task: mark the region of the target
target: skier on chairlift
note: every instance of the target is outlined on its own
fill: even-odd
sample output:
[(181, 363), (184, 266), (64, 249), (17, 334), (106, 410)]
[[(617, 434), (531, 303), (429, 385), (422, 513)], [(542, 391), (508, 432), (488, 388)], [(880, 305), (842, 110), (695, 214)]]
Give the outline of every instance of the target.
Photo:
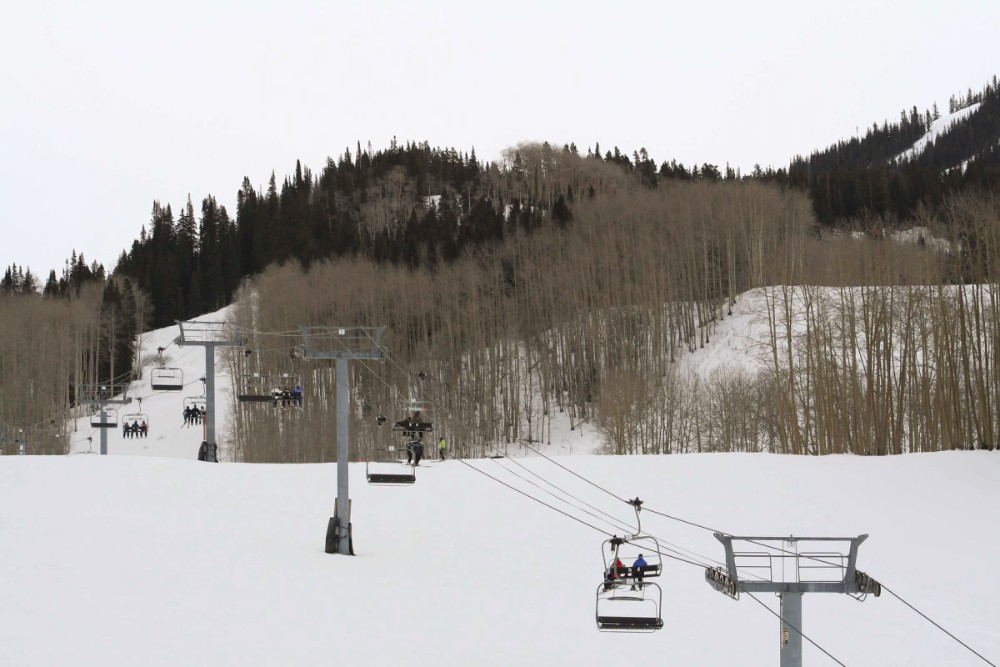
[(631, 587), (631, 590), (636, 590), (636, 585), (641, 590), (643, 586), (643, 581), (644, 569), (648, 564), (641, 553), (640, 553), (634, 562), (632, 568), (632, 572), (636, 582), (636, 584)]

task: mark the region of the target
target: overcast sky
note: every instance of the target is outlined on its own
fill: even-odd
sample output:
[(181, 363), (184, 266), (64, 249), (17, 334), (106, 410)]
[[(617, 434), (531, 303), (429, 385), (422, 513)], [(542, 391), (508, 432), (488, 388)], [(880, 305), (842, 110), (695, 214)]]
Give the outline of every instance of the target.
[(318, 173), (327, 159), (361, 143), (384, 149), (394, 137), (475, 152), (481, 160), (497, 159), (503, 149), (523, 141), (575, 142), (582, 152), (599, 141), (602, 151), (647, 149), (653, 159), (752, 169), (754, 164), (779, 166), (911, 107), (945, 109), (950, 95), (980, 88), (998, 72), (1000, 3), (995, 0), (921, 0), (701, 2), (471, 1), (173, 1), (166, 3), (34, 0), (5, 6), (0, 32), (0, 269), (16, 262), (44, 278), (76, 251), (111, 268), (149, 220), (154, 199), (179, 210), (190, 193), (196, 209), (210, 193), (235, 216), (235, 194), (245, 176), (261, 188), (274, 170), (280, 182), (298, 160)]

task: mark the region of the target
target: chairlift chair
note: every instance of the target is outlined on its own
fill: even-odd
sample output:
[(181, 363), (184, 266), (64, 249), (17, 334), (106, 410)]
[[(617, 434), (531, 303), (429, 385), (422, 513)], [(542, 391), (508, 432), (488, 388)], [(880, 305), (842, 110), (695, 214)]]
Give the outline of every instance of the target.
[(151, 389), (158, 391), (178, 391), (183, 390), (184, 386), (183, 371), (178, 368), (158, 367), (151, 370)]
[(122, 420), (124, 424), (128, 424), (139, 423), (140, 425), (144, 422), (149, 425), (149, 420), (148, 415), (141, 413), (132, 413), (128, 414), (122, 415)]
[(92, 428), (117, 428), (118, 424), (118, 410), (110, 408), (105, 408), (104, 413), (104, 421), (101, 420), (101, 410), (96, 410), (90, 417), (90, 424)]
[[(662, 571), (662, 563), (658, 541), (650, 535), (635, 534), (622, 537), (615, 536), (604, 541), (602, 551), (606, 555), (604, 565), (605, 581), (598, 587), (597, 598), (596, 619), (599, 630), (625, 632), (651, 632), (662, 628), (661, 608), (662, 592), (658, 584), (646, 580), (658, 577)], [(647, 565), (634, 566), (635, 561), (641, 556)], [(620, 559), (622, 567), (615, 567)]]
[(202, 408), (205, 406), (207, 399), (205, 396), (200, 396), (196, 397), (185, 397), (183, 400), (183, 408), (188, 409), (194, 407)]
[(422, 439), (425, 433), (433, 431), (432, 403), (428, 401), (411, 400), (404, 404), (405, 417), (393, 424), (392, 430), (403, 433), (405, 437), (415, 437)]
[[(287, 399), (280, 394), (274, 393), (284, 388), (301, 387), (301, 377), (294, 374), (262, 374), (255, 373), (243, 375), (241, 389), (237, 394), (237, 401), (246, 402), (274, 403), (285, 400), (295, 401), (296, 397), (292, 395)], [(301, 405), (301, 400), (299, 396), (297, 404)]]
[[(130, 413), (132, 414), (122, 415), (122, 423), (123, 427), (132, 428), (137, 426), (138, 430), (132, 432), (137, 436), (141, 435), (144, 437), (148, 435), (149, 425), (150, 424), (148, 415), (141, 413)], [(145, 431), (141, 430), (144, 423), (146, 426)]]
[[(659, 544), (654, 536), (640, 534), (609, 538), (604, 543), (603, 551), (608, 557), (606, 569), (610, 567), (617, 559), (621, 560), (627, 571), (626, 576), (644, 579), (658, 577), (662, 570), (662, 559)], [(633, 564), (640, 555), (647, 564), (641, 568), (641, 572), (635, 570)]]
[(403, 458), (407, 450), (405, 446), (392, 446), (373, 449), (366, 462), (366, 478), (369, 483), (375, 485), (406, 485), (415, 483), (415, 468), (411, 458), (409, 462)]
[(652, 632), (662, 629), (663, 623), (661, 615), (662, 601), (662, 590), (657, 583), (628, 584), (625, 579), (611, 582), (605, 582), (598, 586), (596, 594), (597, 603), (595, 616), (598, 629), (607, 632)]

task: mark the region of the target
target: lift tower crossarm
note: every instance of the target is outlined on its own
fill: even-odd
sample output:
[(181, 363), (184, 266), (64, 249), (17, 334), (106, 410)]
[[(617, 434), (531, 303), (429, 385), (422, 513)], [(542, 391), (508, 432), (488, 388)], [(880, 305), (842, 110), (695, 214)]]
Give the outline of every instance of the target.
[[(774, 537), (734, 536), (721, 533), (713, 533), (725, 548), (725, 568), (706, 568), (705, 578), (713, 588), (737, 600), (741, 591), (749, 593), (777, 593), (780, 599), (780, 667), (802, 667), (802, 594), (807, 593), (835, 593), (863, 596), (870, 592), (878, 596), (881, 589), (880, 584), (855, 568), (859, 545), (868, 538), (867, 534), (851, 537)], [(736, 551), (733, 542), (744, 543), (754, 550)], [(751, 573), (753, 579), (740, 578), (740, 571)], [(816, 545), (809, 550), (802, 550), (803, 545)]]

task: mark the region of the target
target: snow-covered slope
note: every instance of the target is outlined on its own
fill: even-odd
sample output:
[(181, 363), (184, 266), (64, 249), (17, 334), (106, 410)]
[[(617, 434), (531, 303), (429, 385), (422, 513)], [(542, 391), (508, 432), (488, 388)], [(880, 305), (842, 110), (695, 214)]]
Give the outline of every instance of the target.
[[(184, 398), (194, 399), (203, 395), (204, 385), (201, 379), (205, 374), (205, 348), (200, 346), (179, 346), (174, 342), (180, 332), (177, 325), (144, 333), (140, 339), (140, 357), (144, 369), (142, 378), (130, 385), (128, 394), (133, 403), (122, 406), (110, 406), (117, 409), (117, 428), (108, 429), (108, 453), (119, 455), (141, 455), (188, 459), (197, 459), (199, 446), (204, 438), (204, 425), (183, 425)], [(217, 438), (225, 452), (232, 407), (232, 381), (217, 354), (216, 364)], [(100, 452), (100, 429), (93, 428), (89, 417), (77, 419), (71, 438), (70, 453)], [(180, 391), (153, 390), (151, 386), (152, 371), (161, 364), (182, 374), (184, 388)], [(124, 437), (121, 427), (123, 421), (134, 422), (140, 414), (148, 417), (148, 434), (146, 438)], [(196, 319), (207, 322), (224, 321), (228, 308)], [(162, 358), (157, 354), (160, 347), (164, 348)]]
[[(336, 465), (216, 465), (149, 457), (68, 457), (3, 457), (0, 466), (0, 664), (13, 666), (98, 665), (105, 667), (144, 665), (601, 665), (626, 659), (639, 664), (768, 665), (778, 661), (778, 622), (748, 595), (735, 602), (708, 588), (701, 568), (667, 558), (662, 579), (664, 629), (652, 635), (604, 634), (594, 628), (595, 594), (601, 579), (603, 533), (529, 500), (455, 460), (419, 467), (417, 484), (406, 488), (367, 486), (360, 463), (350, 466), (356, 557), (326, 555), (322, 546), (335, 492)], [(621, 497), (640, 496), (648, 508), (737, 535), (870, 536), (861, 548), (858, 566), (988, 657), (1000, 657), (1000, 634), (996, 629), (1000, 581), (994, 561), (1000, 543), (996, 523), (1000, 453), (951, 452), (891, 458), (706, 455), (647, 457), (562, 456), (559, 462)], [(803, 631), (845, 665), (978, 665), (974, 657), (887, 593), (862, 603), (840, 595), (806, 595)], [(512, 473), (552, 489), (509, 460), (481, 460), (470, 464), (600, 529), (620, 534), (633, 517), (630, 507), (538, 457), (517, 462), (580, 499), (565, 505)], [(709, 564), (722, 558), (722, 548), (709, 532), (644, 511), (642, 527), (689, 560)], [(834, 664), (806, 643), (806, 664)], [(759, 595), (760, 603), (777, 612), (777, 599)], [(614, 524), (582, 503), (615, 517)]]

